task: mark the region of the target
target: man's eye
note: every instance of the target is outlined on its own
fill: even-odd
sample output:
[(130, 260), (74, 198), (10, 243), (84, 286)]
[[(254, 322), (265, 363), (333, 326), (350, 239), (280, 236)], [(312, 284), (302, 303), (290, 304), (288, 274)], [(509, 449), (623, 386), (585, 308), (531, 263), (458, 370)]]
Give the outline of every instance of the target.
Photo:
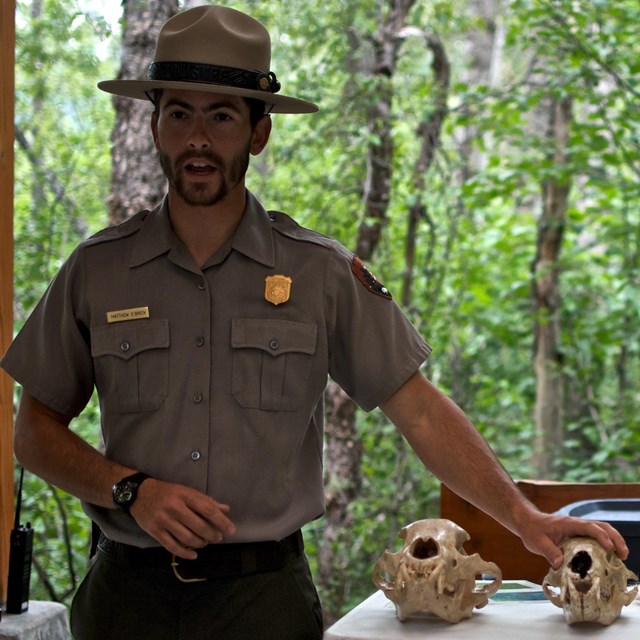
[(170, 113), (170, 118), (175, 119), (182, 119), (186, 117), (186, 113), (183, 111), (176, 111)]

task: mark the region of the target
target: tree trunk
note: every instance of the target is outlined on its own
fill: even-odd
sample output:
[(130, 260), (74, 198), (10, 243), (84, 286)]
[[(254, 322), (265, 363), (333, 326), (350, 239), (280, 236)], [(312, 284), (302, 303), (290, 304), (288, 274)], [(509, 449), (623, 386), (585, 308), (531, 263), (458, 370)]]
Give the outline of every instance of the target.
[(415, 197), (414, 203), (408, 210), (407, 236), (405, 251), (405, 271), (403, 280), (402, 303), (405, 307), (409, 306), (412, 298), (412, 290), (414, 271), (414, 262), (417, 239), (417, 232), (420, 222), (424, 220), (427, 214), (423, 196), (426, 188), (426, 176), (440, 145), (440, 139), (443, 122), (447, 114), (447, 104), (450, 76), (450, 66), (444, 47), (441, 42), (434, 34), (424, 34), (427, 47), (431, 50), (433, 58), (431, 65), (435, 97), (434, 102), (434, 108), (429, 117), (420, 122), (417, 133), (421, 140), (420, 152), (414, 167), (413, 189)]
[(368, 125), (370, 141), (367, 158), (367, 177), (363, 196), (364, 206), (364, 219), (360, 226), (355, 252), (364, 260), (370, 259), (379, 243), (381, 232), (385, 222), (390, 198), (393, 153), (392, 134), (392, 109), (393, 91), (392, 80), (396, 67), (398, 51), (403, 39), (400, 31), (405, 27), (407, 15), (416, 0), (388, 0), (388, 15), (377, 33), (372, 37), (373, 54), (370, 68), (365, 71), (370, 80), (372, 102), (368, 115)]
[[(111, 193), (108, 203), (110, 223), (117, 224), (142, 209), (152, 208), (160, 201), (165, 191), (165, 180), (157, 158), (150, 130), (150, 118), (153, 108), (149, 101), (113, 96), (116, 120), (112, 135), (112, 170)], [(146, 79), (147, 67), (153, 59), (156, 39), (162, 24), (178, 11), (178, 0), (124, 0), (124, 22), (121, 67), (118, 75), (118, 79)]]
[[(500, 81), (501, 62), (505, 36), (497, 0), (470, 0), (468, 10), (472, 27), (465, 34), (465, 62), (458, 70), (459, 80), (469, 86), (482, 85), (497, 87)], [(420, 214), (431, 230), (426, 260), (428, 285), (427, 307), (423, 311), (424, 317), (429, 317), (431, 309), (437, 308), (445, 283), (461, 220), (474, 214), (466, 209), (462, 198), (458, 198), (456, 206), (451, 207), (445, 234), (440, 243), (440, 255), (435, 257), (437, 226), (425, 208)], [(476, 144), (479, 138), (488, 138), (490, 134), (477, 125), (471, 114), (472, 106), (463, 104), (456, 109), (469, 116), (467, 124), (458, 128), (454, 135), (456, 142), (459, 164), (455, 171), (454, 184), (463, 185), (486, 166), (486, 156), (482, 149), (492, 147), (489, 140), (483, 145)], [(447, 62), (442, 46), (433, 36), (427, 37), (427, 43), (433, 52), (434, 58), (432, 65), (436, 85), (440, 92), (439, 101), (445, 101), (448, 93)], [(463, 361), (457, 352), (451, 359), (450, 366), (451, 393), (454, 400), (464, 408), (471, 387), (468, 374), (459, 369)], [(445, 104), (440, 104), (440, 110), (444, 109)]]
[(328, 627), (340, 616), (342, 605), (349, 588), (343, 578), (349, 555), (349, 532), (352, 521), (349, 506), (358, 496), (361, 488), (360, 467), (362, 445), (357, 433), (355, 423), (356, 405), (336, 383), (330, 380), (326, 392), (325, 494), (324, 536), (318, 547), (317, 561), (318, 565), (316, 581), (323, 594), (323, 603), (325, 623)]
[(559, 262), (570, 187), (570, 182), (566, 174), (568, 137), (572, 120), (572, 100), (568, 98), (552, 99), (549, 108), (547, 136), (552, 151), (549, 155), (554, 167), (554, 177), (544, 181), (542, 185), (542, 211), (538, 224), (537, 251), (532, 270), (533, 279), (534, 333), (534, 366), (536, 381), (534, 466), (540, 479), (553, 477), (563, 439), (563, 403), (564, 399), (561, 350), (560, 345), (560, 319), (561, 297), (559, 289)]
[[(356, 405), (336, 384), (330, 384), (325, 395), (327, 410), (325, 433), (325, 484), (326, 514), (324, 520), (324, 535), (318, 549), (318, 586), (323, 594), (325, 625), (330, 625), (339, 617), (348, 587), (342, 579), (344, 566), (348, 560), (349, 504), (359, 495), (361, 446), (356, 423)], [(378, 245), (386, 217), (390, 196), (393, 149), (391, 139), (392, 120), (391, 111), (393, 94), (391, 81), (395, 68), (407, 15), (415, 0), (389, 0), (387, 17), (372, 40), (373, 53), (369, 68), (363, 70), (370, 83), (373, 103), (368, 114), (368, 126), (371, 136), (367, 159), (368, 174), (363, 196), (364, 218), (360, 226), (355, 252), (365, 261), (370, 259)]]
[[(505, 29), (498, 0), (469, 0), (469, 12), (473, 17), (473, 27), (467, 31), (466, 36), (468, 62), (460, 71), (462, 81), (470, 85), (486, 85), (494, 89), (499, 87), (503, 65), (503, 56)], [(462, 131), (460, 156), (466, 160), (463, 172), (463, 182), (486, 167), (487, 155), (481, 147), (473, 142), (479, 137), (490, 138), (487, 133), (472, 120)], [(492, 148), (488, 139), (485, 148)]]

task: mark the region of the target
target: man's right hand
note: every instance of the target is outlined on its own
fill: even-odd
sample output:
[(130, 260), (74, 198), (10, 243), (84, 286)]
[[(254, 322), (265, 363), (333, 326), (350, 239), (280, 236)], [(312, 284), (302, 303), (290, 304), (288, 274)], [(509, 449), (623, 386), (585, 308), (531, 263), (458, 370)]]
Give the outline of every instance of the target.
[(224, 537), (233, 535), (236, 527), (227, 516), (230, 510), (229, 505), (223, 504), (190, 487), (149, 478), (140, 485), (137, 498), (129, 511), (140, 527), (160, 543), (169, 552), (181, 558), (192, 560), (197, 557), (197, 549), (213, 543), (220, 543)]

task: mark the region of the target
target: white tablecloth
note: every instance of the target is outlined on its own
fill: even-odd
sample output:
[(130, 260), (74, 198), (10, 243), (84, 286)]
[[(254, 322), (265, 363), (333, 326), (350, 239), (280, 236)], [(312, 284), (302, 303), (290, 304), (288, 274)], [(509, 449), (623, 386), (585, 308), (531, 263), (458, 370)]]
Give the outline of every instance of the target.
[(70, 636), (67, 607), (59, 603), (36, 601), (30, 601), (28, 610), (20, 614), (8, 614), (3, 611), (0, 623), (0, 640), (68, 640)]
[(324, 640), (405, 640), (414, 638), (437, 640), (441, 638), (475, 640), (574, 640), (591, 637), (601, 640), (632, 640), (640, 637), (640, 599), (636, 600), (622, 609), (621, 616), (611, 625), (607, 627), (591, 623), (568, 625), (561, 610), (548, 601), (516, 602), (491, 602), (482, 609), (475, 609), (471, 618), (452, 624), (437, 618), (413, 618), (401, 623), (397, 618), (394, 605), (379, 590), (333, 625), (324, 635)]

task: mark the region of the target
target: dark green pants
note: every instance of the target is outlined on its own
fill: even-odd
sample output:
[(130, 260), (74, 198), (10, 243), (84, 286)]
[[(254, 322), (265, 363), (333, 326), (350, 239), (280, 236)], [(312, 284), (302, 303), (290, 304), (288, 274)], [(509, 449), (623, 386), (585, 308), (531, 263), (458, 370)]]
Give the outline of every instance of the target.
[(92, 566), (75, 596), (71, 611), (71, 627), (75, 640), (320, 640), (322, 636), (322, 614), (320, 604), (304, 554), (289, 558), (285, 566), (280, 570), (240, 577), (222, 578), (196, 583), (180, 583), (171, 572), (152, 569), (135, 569), (119, 566), (107, 555), (99, 551)]

